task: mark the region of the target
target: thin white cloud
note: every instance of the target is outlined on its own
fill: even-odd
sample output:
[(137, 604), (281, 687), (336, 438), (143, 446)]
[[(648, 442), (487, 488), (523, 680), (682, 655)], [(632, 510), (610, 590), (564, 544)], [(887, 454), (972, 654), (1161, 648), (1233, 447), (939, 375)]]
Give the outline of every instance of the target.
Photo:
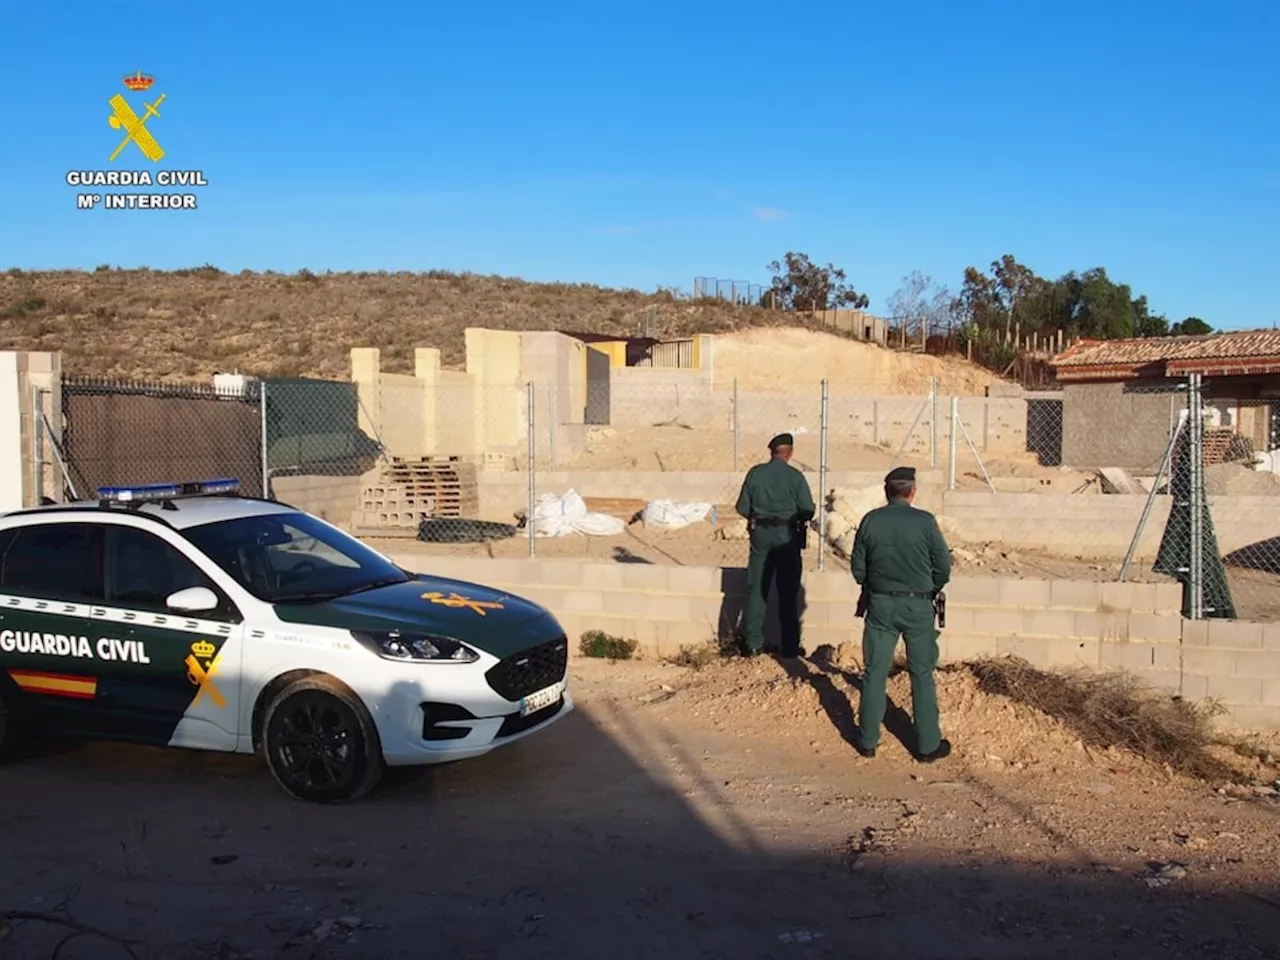
[(782, 209), (770, 207), (756, 206), (751, 209), (751, 215), (757, 220), (765, 222), (780, 222), (792, 219), (794, 214)]

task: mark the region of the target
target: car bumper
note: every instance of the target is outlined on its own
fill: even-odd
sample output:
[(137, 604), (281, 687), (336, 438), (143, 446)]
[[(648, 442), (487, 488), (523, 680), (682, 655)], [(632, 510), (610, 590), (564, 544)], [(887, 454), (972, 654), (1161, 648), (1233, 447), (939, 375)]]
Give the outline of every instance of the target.
[(389, 766), (403, 766), (437, 764), (480, 756), (539, 732), (574, 711), (575, 703), (565, 684), (557, 700), (522, 717), (520, 704), (500, 701), (501, 708), (491, 702), (484, 705), (459, 703), (446, 695), (412, 696), (385, 714), (378, 723), (384, 759)]

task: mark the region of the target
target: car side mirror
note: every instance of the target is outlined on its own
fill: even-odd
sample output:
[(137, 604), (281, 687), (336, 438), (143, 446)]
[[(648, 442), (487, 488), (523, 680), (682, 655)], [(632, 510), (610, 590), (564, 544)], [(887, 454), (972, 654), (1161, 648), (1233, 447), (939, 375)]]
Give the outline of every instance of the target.
[(219, 604), (218, 596), (209, 588), (197, 586), (183, 589), (174, 593), (167, 598), (166, 604), (170, 609), (182, 612), (205, 612), (215, 610)]

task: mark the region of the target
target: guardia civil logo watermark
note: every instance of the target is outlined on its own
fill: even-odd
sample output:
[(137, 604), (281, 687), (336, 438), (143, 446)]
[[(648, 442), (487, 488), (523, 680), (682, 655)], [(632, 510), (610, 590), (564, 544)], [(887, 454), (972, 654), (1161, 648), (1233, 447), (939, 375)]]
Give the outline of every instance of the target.
[[(71, 170), (66, 175), (66, 184), (81, 190), (107, 188), (104, 192), (77, 192), (76, 208), (86, 210), (194, 210), (199, 207), (197, 189), (209, 186), (204, 172), (197, 169), (171, 169), (158, 167), (167, 155), (161, 143), (164, 133), (163, 122), (169, 111), (169, 106), (162, 115), (160, 108), (167, 98), (167, 93), (150, 94), (156, 78), (138, 71), (121, 79), (128, 92), (143, 95), (136, 107), (119, 92), (107, 100), (110, 109), (105, 126), (122, 136), (108, 154), (108, 138), (104, 137), (103, 150), (107, 166), (100, 169)], [(163, 191), (137, 190), (151, 187), (169, 188)], [(137, 167), (139, 160), (149, 161), (150, 166)]]

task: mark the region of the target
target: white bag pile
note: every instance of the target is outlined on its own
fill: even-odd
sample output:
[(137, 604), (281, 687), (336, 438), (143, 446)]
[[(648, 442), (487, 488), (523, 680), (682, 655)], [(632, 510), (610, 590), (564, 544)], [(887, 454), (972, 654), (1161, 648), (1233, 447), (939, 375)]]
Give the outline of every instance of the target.
[(589, 512), (583, 498), (570, 488), (563, 496), (544, 494), (535, 503), (533, 520), (534, 536), (538, 538), (562, 537), (574, 534), (583, 534), (593, 536), (613, 536), (624, 532), (625, 524), (621, 519), (605, 514)]
[[(863, 517), (872, 510), (885, 504), (883, 485), (879, 485), (851, 491), (834, 490), (827, 496), (826, 539), (836, 554), (844, 559), (851, 559), (855, 535)], [(942, 533), (950, 542), (960, 538), (958, 526), (951, 518), (935, 515)]]
[(662, 499), (647, 503), (642, 513), (642, 520), (646, 528), (652, 527), (670, 530), (679, 529), (703, 521), (712, 511), (713, 505), (709, 503), (693, 502), (678, 502)]

